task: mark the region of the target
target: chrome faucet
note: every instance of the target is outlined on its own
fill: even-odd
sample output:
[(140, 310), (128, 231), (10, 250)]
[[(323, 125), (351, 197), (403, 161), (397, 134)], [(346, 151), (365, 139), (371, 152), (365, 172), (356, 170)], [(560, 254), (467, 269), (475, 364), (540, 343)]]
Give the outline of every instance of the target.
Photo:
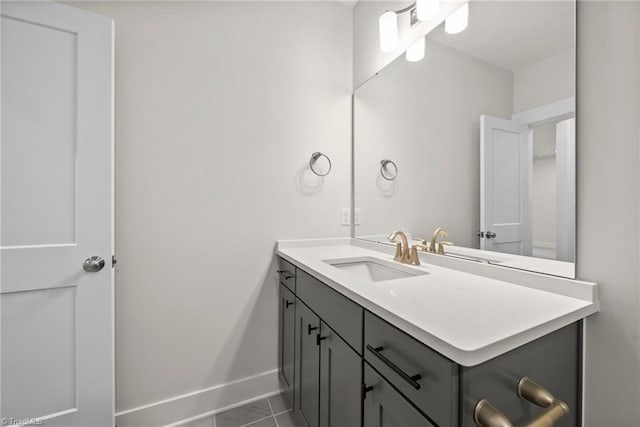
[(429, 251), (432, 253), (445, 254), (444, 249), (445, 244), (452, 247), (453, 243), (446, 241), (437, 242), (438, 237), (442, 236), (442, 238), (447, 238), (448, 234), (443, 228), (439, 227), (434, 231), (430, 244)]
[[(409, 263), (409, 259), (410, 257), (408, 241), (406, 234), (400, 230), (396, 230), (388, 236), (388, 240), (396, 244), (396, 252), (393, 260), (403, 263)], [(400, 242), (396, 241), (397, 237), (400, 237), (401, 241)]]

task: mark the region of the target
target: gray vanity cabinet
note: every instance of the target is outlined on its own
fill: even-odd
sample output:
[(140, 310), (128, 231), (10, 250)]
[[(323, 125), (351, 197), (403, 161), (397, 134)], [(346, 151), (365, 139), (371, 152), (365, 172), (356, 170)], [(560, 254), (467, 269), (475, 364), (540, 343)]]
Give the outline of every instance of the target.
[[(547, 410), (532, 403), (532, 400), (549, 409), (558, 409), (562, 400), (570, 409), (556, 422), (554, 427), (576, 427), (580, 425), (581, 349), (581, 324), (574, 323), (474, 367), (462, 366), (445, 357), (302, 270), (280, 261), (279, 265), (287, 267), (286, 280), (280, 280), (280, 375), (285, 394), (293, 399), (294, 413), (300, 427), (476, 427), (474, 412), (479, 402), (485, 400), (500, 411), (515, 425), (525, 425)], [(552, 393), (553, 404), (547, 404), (548, 400), (518, 394), (518, 385), (525, 376)], [(485, 402), (477, 408), (488, 408)]]
[(284, 284), (280, 283), (279, 286), (279, 340), (278, 351), (279, 373), (280, 384), (285, 398), (289, 407), (293, 407), (294, 377), (294, 341), (295, 337), (294, 333), (295, 317), (295, 296)]
[(330, 328), (322, 321), (320, 335), (320, 427), (329, 427), (360, 426), (362, 397), (361, 380), (362, 359), (355, 351)]
[(365, 383), (367, 388), (364, 391), (364, 427), (434, 427), (434, 425), (402, 396), (396, 389), (366, 363), (365, 364)]
[(320, 354), (318, 342), (318, 334), (320, 327), (320, 318), (306, 306), (296, 297), (295, 322), (295, 358), (294, 381), (295, 385), (294, 400), (294, 415), (302, 427), (319, 427), (319, 386), (320, 364)]

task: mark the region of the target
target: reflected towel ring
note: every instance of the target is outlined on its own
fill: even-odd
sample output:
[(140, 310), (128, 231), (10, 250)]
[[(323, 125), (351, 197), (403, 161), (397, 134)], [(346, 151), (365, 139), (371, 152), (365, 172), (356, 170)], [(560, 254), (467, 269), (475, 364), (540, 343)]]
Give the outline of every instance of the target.
[[(386, 180), (391, 181), (395, 180), (397, 178), (398, 170), (397, 165), (392, 160), (384, 159), (380, 161), (380, 173), (382, 177)], [(393, 166), (390, 169), (389, 165)]]
[[(330, 173), (332, 166), (331, 161), (328, 156), (320, 152), (314, 152), (311, 157), (309, 163), (310, 169), (318, 176), (322, 177), (326, 176)], [(325, 158), (328, 164), (327, 171), (323, 173), (317, 169), (317, 163), (320, 158)]]

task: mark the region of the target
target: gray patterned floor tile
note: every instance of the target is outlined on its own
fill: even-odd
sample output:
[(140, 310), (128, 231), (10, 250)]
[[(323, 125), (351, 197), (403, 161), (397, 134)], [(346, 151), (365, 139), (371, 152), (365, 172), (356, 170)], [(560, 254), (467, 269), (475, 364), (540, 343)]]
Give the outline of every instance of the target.
[(182, 425), (181, 427), (214, 427), (214, 423), (212, 415), (204, 418), (192, 421)]
[(272, 415), (269, 405), (266, 399), (265, 399), (236, 408), (220, 413), (215, 416), (216, 427), (240, 427)]
[(293, 412), (289, 411), (278, 415), (276, 417), (276, 422), (278, 426), (279, 427), (299, 427), (293, 415)]
[(275, 419), (272, 415), (270, 417), (257, 421), (253, 423), (247, 424), (246, 427), (276, 427)]
[(283, 394), (282, 394), (271, 397), (268, 399), (274, 414), (278, 414), (292, 409), (290, 405), (287, 402)]

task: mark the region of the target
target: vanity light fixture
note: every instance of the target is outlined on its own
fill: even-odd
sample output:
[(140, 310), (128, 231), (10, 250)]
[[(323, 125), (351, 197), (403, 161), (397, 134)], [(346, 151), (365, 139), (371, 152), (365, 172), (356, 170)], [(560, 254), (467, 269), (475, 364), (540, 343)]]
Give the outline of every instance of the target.
[(445, 32), (449, 34), (457, 34), (465, 30), (468, 25), (469, 5), (470, 4), (466, 3), (459, 8), (449, 16), (445, 19)]
[(436, 17), (439, 11), (440, 7), (440, 0), (416, 0), (417, 17), (419, 21), (427, 21), (432, 19)]
[(413, 43), (406, 51), (405, 56), (407, 61), (412, 62), (416, 62), (420, 61), (424, 58), (425, 54), (425, 37), (421, 37)]
[(379, 25), (380, 47), (381, 51), (386, 53), (393, 52), (398, 48), (399, 42), (399, 38), (397, 16), (396, 12), (392, 11), (387, 11), (379, 17)]

